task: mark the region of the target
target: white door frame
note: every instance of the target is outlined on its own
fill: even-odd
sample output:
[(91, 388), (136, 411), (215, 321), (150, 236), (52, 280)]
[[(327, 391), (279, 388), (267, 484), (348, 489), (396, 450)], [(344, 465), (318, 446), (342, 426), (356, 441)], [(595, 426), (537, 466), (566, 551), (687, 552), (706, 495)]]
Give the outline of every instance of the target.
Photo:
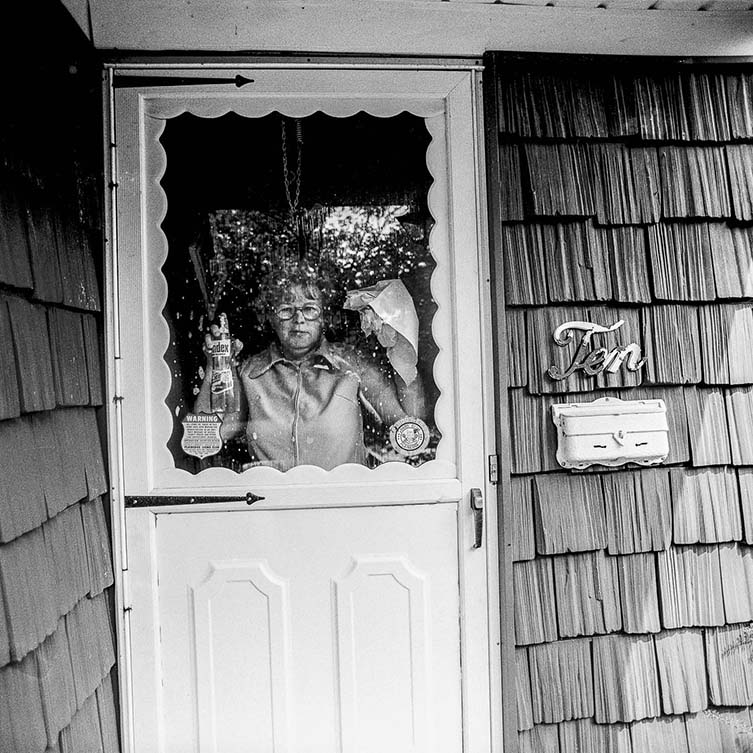
[[(125, 495), (176, 494), (225, 494), (250, 487), (269, 496), (266, 509), (306, 505), (314, 486), (327, 494), (326, 507), (350, 503), (357, 488), (360, 504), (377, 505), (408, 499), (417, 502), (459, 499), (458, 523), (464, 751), (475, 753), (501, 750), (501, 726), (496, 489), (489, 481), (488, 456), (494, 454), (494, 404), (491, 331), (480, 71), (476, 62), (442, 65), (287, 64), (162, 65), (155, 64), (108, 66), (107, 106), (109, 183), (112, 187), (107, 208), (110, 243), (106, 260), (107, 326), (110, 462), (124, 752), (145, 753), (139, 740), (159, 740), (158, 636), (151, 546), (156, 516), (169, 511), (160, 507), (124, 508)], [(149, 316), (154, 312), (154, 292), (162, 284), (147, 261), (146, 247), (154, 257), (163, 209), (150, 196), (158, 182), (143, 174), (151, 148), (149, 116), (175, 114), (221, 92), (211, 107), (244, 110), (244, 103), (266, 98), (268, 108), (301, 115), (319, 109), (343, 115), (377, 106), (396, 112), (407, 108), (437, 122), (431, 167), (440, 206), (431, 249), (442, 247), (437, 267), (440, 306), (433, 324), (440, 350), (437, 382), (444, 394), (436, 409), (443, 437), (437, 459), (417, 470), (401, 466), (326, 472), (294, 468), (281, 479), (256, 468), (239, 475), (217, 468), (186, 479), (168, 469), (161, 444), (164, 420), (158, 360), (148, 370), (149, 356), (164, 353), (164, 333)], [(228, 69), (261, 82), (250, 93), (216, 86), (210, 96), (200, 87), (140, 87), (118, 97), (113, 84), (118, 76), (228, 77)], [(474, 528), (469, 499), (471, 487), (480, 487), (486, 500), (484, 546), (473, 550)], [(239, 509), (243, 502), (212, 504), (212, 510)], [(138, 580), (128, 561), (140, 564)]]

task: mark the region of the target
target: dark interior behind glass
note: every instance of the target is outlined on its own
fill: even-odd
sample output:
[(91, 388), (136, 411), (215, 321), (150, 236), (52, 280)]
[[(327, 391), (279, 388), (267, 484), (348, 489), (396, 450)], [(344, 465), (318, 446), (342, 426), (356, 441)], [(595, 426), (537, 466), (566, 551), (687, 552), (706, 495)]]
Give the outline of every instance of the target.
[[(175, 423), (169, 446), (177, 467), (194, 473), (216, 464), (241, 471), (250, 459), (243, 438), (229, 441), (219, 454), (201, 460), (186, 454), (181, 447), (182, 418), (193, 409), (205, 361), (202, 346), (205, 329), (222, 311), (228, 315), (231, 334), (244, 342), (242, 357), (262, 351), (273, 337), (262, 307), (270, 279), (287, 267), (303, 264), (321, 271), (329, 283), (325, 315), (327, 341), (350, 343), (369, 353), (386, 373), (392, 370), (374, 336), (364, 337), (357, 312), (342, 310), (346, 291), (375, 284), (384, 279), (401, 278), (413, 298), (419, 318), (418, 371), (426, 392), (430, 441), (423, 453), (407, 458), (398, 457), (389, 445), (389, 428), (364, 410), (364, 437), (370, 466), (393, 460), (417, 465), (433, 458), (440, 436), (432, 416), (438, 393), (432, 371), (437, 352), (430, 328), (436, 308), (429, 285), (435, 263), (429, 251), (429, 234), (434, 223), (426, 201), (432, 180), (425, 163), (430, 137), (421, 118), (405, 113), (385, 119), (361, 113), (344, 119), (317, 113), (297, 121), (274, 112), (262, 118), (246, 118), (232, 113), (213, 119), (184, 114), (168, 121), (161, 139), (168, 160), (162, 182), (167, 199), (167, 213), (162, 226), (170, 248), (163, 269), (169, 293), (163, 314), (171, 329), (170, 346), (164, 357), (172, 372), (172, 387), (167, 399)], [(298, 191), (298, 214), (290, 213)]]

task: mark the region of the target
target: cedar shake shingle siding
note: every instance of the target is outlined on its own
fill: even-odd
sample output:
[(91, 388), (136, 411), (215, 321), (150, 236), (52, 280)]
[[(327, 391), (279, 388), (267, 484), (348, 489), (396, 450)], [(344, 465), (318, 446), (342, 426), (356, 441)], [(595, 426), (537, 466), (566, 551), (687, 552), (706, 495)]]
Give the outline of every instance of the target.
[[(513, 521), (512, 539), (519, 746), (526, 753), (728, 753), (744, 741), (753, 743), (753, 659), (748, 645), (753, 639), (753, 305), (753, 70), (745, 67), (679, 66), (625, 62), (612, 67), (607, 60), (542, 62), (500, 55), (496, 59), (500, 161), (499, 190), (501, 267), (505, 277), (509, 407)], [(587, 472), (565, 472), (556, 464), (552, 403), (590, 401), (607, 395), (625, 399), (662, 398), (667, 402), (671, 453), (662, 467), (591, 467)], [(599, 336), (599, 346), (638, 343), (648, 360), (643, 370), (590, 377), (580, 371), (557, 383), (545, 373), (549, 366), (567, 367), (577, 343), (558, 348), (551, 336), (557, 325), (579, 318), (610, 326), (620, 318), (626, 322), (616, 333)]]
[(102, 162), (100, 78), (76, 27), (61, 6), (45, 3), (30, 10), (16, 34), (30, 40), (26, 54), (13, 45), (14, 60), (5, 62), (5, 70), (13, 70), (4, 90), (4, 115), (0, 130), (0, 452), (0, 753), (117, 753), (119, 749), (114, 679), (115, 643), (112, 621), (113, 571), (106, 506), (108, 487), (97, 415), (103, 401), (103, 377), (100, 356), (102, 322), (98, 264), (103, 239), (100, 203)]

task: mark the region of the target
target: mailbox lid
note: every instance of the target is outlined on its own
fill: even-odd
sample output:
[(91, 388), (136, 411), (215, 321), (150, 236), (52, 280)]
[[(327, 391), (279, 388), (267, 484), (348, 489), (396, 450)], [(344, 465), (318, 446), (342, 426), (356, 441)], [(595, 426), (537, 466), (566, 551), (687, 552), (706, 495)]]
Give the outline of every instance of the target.
[(625, 401), (615, 398), (603, 398), (589, 403), (571, 403), (552, 406), (553, 420), (561, 432), (567, 436), (592, 435), (612, 435), (620, 431), (624, 433), (667, 432), (668, 427), (665, 402), (660, 399)]

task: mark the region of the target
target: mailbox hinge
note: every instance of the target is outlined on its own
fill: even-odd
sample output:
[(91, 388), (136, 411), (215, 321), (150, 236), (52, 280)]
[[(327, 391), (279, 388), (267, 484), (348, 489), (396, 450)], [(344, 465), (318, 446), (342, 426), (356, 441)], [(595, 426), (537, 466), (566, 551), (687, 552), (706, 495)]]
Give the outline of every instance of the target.
[(489, 483), (494, 484), (498, 483), (498, 454), (493, 454), (488, 456), (488, 477)]

